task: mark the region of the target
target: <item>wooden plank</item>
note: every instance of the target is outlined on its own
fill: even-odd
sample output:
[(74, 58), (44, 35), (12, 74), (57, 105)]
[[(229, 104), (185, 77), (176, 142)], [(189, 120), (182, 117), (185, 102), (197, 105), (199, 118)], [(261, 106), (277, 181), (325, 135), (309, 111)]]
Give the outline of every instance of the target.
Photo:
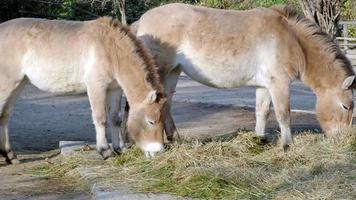
[(352, 25), (356, 25), (356, 21), (340, 21), (339, 24), (343, 24)]
[(350, 54), (348, 53), (345, 55), (351, 59), (356, 59), (356, 54)]
[(343, 24), (343, 38), (344, 36), (343, 40), (344, 41), (343, 43), (345, 52), (348, 48), (348, 40), (345, 38), (348, 38), (348, 24)]
[[(348, 43), (348, 46), (355, 46), (356, 44), (356, 43)], [(344, 44), (342, 43), (337, 44), (340, 46), (344, 46)]]
[(340, 37), (338, 37), (335, 39), (343, 41), (344, 40), (352, 41), (356, 41), (356, 38)]
[(346, 51), (346, 53), (352, 55), (356, 55), (356, 50), (350, 50)]

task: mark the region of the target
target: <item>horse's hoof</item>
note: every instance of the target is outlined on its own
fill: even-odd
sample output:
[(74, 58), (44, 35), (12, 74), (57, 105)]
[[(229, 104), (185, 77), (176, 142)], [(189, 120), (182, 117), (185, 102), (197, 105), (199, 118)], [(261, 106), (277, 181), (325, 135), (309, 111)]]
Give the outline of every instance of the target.
[(262, 145), (268, 144), (269, 142), (267, 136), (258, 136), (259, 140)]
[(284, 146), (283, 144), (283, 148), (284, 152), (286, 152), (290, 149), (290, 145), (289, 144), (285, 144)]
[(10, 160), (9, 158), (5, 158), (7, 159), (5, 160), (7, 164), (20, 164), (20, 161), (16, 158)]
[(102, 149), (97, 152), (102, 156), (104, 160), (108, 159), (109, 157), (113, 157), (114, 155), (113, 151), (109, 148), (105, 149)]
[(5, 158), (6, 163), (9, 164), (19, 164), (20, 162), (17, 158), (17, 157), (14, 151), (11, 150), (11, 151), (3, 153), (2, 154)]
[(172, 136), (167, 136), (167, 141), (165, 141), (169, 144), (172, 144), (173, 143), (181, 140), (181, 136), (180, 138), (179, 134), (175, 134)]
[(122, 154), (123, 153), (129, 150), (133, 145), (134, 144), (130, 142), (126, 142), (128, 143), (125, 143), (121, 150)]
[(171, 144), (169, 143), (173, 143), (174, 139), (173, 140), (173, 136), (167, 136), (167, 140), (164, 142)]
[(123, 152), (121, 148), (119, 147), (113, 147), (113, 152), (117, 155), (119, 155)]
[(118, 147), (113, 146), (113, 151), (118, 155), (119, 155), (127, 151), (133, 144), (133, 143), (128, 142), (123, 144), (119, 146), (116, 146)]

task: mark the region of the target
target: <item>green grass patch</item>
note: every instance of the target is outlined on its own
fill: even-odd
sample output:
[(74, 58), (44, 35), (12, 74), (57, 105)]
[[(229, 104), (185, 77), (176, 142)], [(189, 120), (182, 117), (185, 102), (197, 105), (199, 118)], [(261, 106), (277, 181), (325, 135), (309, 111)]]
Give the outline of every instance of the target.
[(44, 175), (48, 175), (50, 170), (50, 166), (48, 164), (44, 164), (42, 163), (40, 164), (35, 166), (30, 169), (29, 168), (29, 173), (33, 175), (40, 176)]

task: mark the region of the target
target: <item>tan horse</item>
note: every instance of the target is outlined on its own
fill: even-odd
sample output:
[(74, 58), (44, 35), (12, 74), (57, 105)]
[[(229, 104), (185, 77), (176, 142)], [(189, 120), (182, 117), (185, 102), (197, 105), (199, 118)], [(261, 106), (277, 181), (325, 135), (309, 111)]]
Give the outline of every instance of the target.
[[(265, 136), (265, 128), (272, 101), (281, 132), (282, 147), (287, 148), (292, 142), (290, 123), (289, 86), (292, 81), (299, 79), (313, 90), (317, 96), (316, 112), (320, 123), (327, 135), (332, 135), (338, 128), (351, 125), (353, 112), (352, 90), (355, 77), (350, 63), (342, 53), (333, 40), (316, 25), (303, 17), (298, 15), (291, 9), (287, 7), (261, 8), (245, 11), (221, 10), (182, 4), (169, 4), (147, 11), (132, 27), (137, 35), (151, 51), (161, 69), (163, 81), (167, 94), (174, 92), (179, 74), (183, 71), (194, 80), (206, 85), (219, 88), (234, 88), (242, 86), (257, 86), (256, 95), (256, 131), (259, 136)], [(172, 138), (176, 130), (168, 107), (168, 114), (165, 126), (168, 138)]]
[(126, 94), (131, 108), (128, 123), (128, 129), (137, 145), (149, 156), (163, 149), (163, 120), (162, 109), (166, 100), (156, 67), (151, 56), (131, 32), (117, 21), (107, 18), (102, 18), (93, 21), (79, 22), (33, 19), (16, 19), (0, 24), (0, 151), (10, 164), (16, 157), (10, 146), (8, 132), (9, 112), (24, 85), (29, 82), (42, 90), (60, 94), (88, 93), (96, 132), (97, 150), (105, 159), (113, 153), (108, 144), (104, 127), (108, 123), (112, 135), (113, 149), (120, 152), (122, 145), (119, 141), (119, 132), (120, 120), (118, 116), (122, 91)]

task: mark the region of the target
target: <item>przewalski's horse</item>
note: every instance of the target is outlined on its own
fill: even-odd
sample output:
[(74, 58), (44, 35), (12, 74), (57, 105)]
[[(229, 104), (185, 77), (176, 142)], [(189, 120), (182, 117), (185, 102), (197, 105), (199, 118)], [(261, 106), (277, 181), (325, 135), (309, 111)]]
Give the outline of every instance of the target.
[(10, 164), (16, 157), (10, 146), (8, 131), (9, 112), (19, 94), (28, 81), (42, 90), (60, 94), (88, 93), (96, 132), (97, 150), (105, 159), (113, 153), (108, 144), (105, 132), (105, 127), (108, 123), (112, 135), (113, 149), (118, 152), (122, 146), (119, 142), (119, 130), (120, 120), (118, 116), (122, 91), (126, 94), (131, 107), (128, 123), (128, 130), (135, 142), (148, 156), (163, 149), (163, 119), (162, 110), (166, 100), (156, 67), (150, 54), (129, 30), (121, 25), (118, 21), (107, 18), (102, 18), (93, 21), (81, 22), (62, 21), (24, 18), (9, 21), (0, 25), (0, 151)]
[[(281, 132), (282, 147), (287, 148), (292, 142), (290, 122), (289, 85), (294, 79), (299, 79), (313, 90), (317, 97), (316, 111), (321, 126), (327, 135), (331, 135), (340, 127), (347, 126), (352, 123), (353, 102), (354, 73), (349, 62), (331, 38), (314, 23), (301, 16), (297, 15), (295, 11), (287, 7), (261, 8), (245, 11), (221, 10), (182, 4), (169, 4), (149, 10), (136, 22), (131, 26), (137, 35), (151, 51), (162, 72), (162, 77), (167, 95), (174, 92), (179, 74), (183, 71), (193, 79), (203, 84), (218, 88), (234, 88), (242, 86), (257, 86), (256, 95), (256, 131), (259, 136), (265, 136), (265, 127), (272, 101)], [(168, 113), (165, 126), (168, 139), (172, 137), (176, 129), (169, 111), (171, 98), (168, 104)]]

